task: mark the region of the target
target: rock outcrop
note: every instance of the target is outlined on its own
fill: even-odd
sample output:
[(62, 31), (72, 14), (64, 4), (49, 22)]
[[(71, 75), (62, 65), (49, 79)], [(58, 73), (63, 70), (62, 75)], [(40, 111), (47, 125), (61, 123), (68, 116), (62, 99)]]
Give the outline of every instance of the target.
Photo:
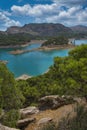
[(8, 127), (1, 124), (0, 125), (0, 130), (19, 130), (17, 129)]
[(23, 108), (25, 109), (20, 109), (20, 114), (21, 118), (26, 118), (27, 116), (35, 114), (39, 112), (39, 109), (37, 107), (31, 106), (32, 107)]
[(31, 123), (35, 122), (37, 120), (34, 118), (25, 118), (27, 119), (19, 120), (17, 123), (18, 128), (21, 128), (19, 129), (24, 128)]
[[(22, 129), (26, 128), (26, 130), (40, 130), (45, 126), (48, 124), (53, 123), (54, 125), (54, 122), (59, 121), (60, 121), (60, 119), (64, 117), (68, 114), (74, 115), (74, 107), (76, 104), (77, 103), (85, 102), (85, 100), (78, 97), (67, 96), (63, 95), (64, 96), (53, 95), (49, 95), (51, 96), (46, 96), (39, 99), (39, 103), (38, 108), (33, 106), (34, 107), (28, 107), (20, 110), (21, 120), (19, 120), (17, 124), (18, 128)], [(60, 107), (62, 108), (59, 108)]]
[(61, 96), (61, 97), (57, 95), (49, 95), (51, 96), (46, 96), (41, 98), (40, 100), (39, 98), (39, 108), (44, 110), (47, 109), (55, 109), (64, 105), (66, 105), (74, 102), (74, 101), (73, 97), (69, 96)]

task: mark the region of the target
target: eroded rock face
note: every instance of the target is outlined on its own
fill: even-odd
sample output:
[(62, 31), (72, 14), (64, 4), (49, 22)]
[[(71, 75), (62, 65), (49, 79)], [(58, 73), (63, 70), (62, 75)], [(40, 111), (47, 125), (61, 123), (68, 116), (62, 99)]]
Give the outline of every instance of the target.
[(57, 109), (57, 108), (62, 106), (65, 105), (69, 104), (74, 102), (73, 98), (70, 96), (63, 96), (61, 97), (57, 95), (49, 95), (51, 96), (46, 96), (41, 98), (39, 101), (39, 108), (44, 110), (47, 109)]
[(17, 129), (8, 127), (1, 124), (0, 125), (0, 130), (19, 130)]
[(20, 109), (20, 112), (21, 118), (26, 118), (27, 116), (35, 114), (39, 112), (39, 109), (37, 107), (31, 106), (33, 107), (29, 107), (22, 109)]
[(18, 128), (24, 128), (31, 123), (35, 122), (37, 120), (34, 118), (25, 118), (27, 119), (19, 120), (17, 123)]

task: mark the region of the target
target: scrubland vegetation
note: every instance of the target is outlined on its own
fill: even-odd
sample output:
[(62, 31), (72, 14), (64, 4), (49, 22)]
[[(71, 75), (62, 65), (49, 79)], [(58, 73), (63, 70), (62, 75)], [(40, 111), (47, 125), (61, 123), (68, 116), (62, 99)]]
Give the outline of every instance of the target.
[[(87, 45), (82, 45), (78, 47), (77, 47), (69, 52), (69, 55), (66, 57), (60, 58), (62, 57), (55, 57), (54, 60), (54, 65), (49, 68), (49, 72), (48, 72), (43, 75), (37, 76), (38, 77), (33, 77), (25, 81), (21, 80), (19, 81), (15, 81), (14, 76), (7, 68), (4, 64), (0, 63), (0, 112), (1, 114), (3, 110), (5, 114), (4, 115), (2, 119), (0, 116), (0, 122), (2, 122), (2, 124), (13, 127), (16, 127), (16, 123), (19, 118), (18, 110), (23, 107), (25, 107), (33, 104), (37, 104), (39, 98), (46, 95), (69, 95), (85, 97), (87, 100)], [(79, 115), (77, 112), (77, 116), (71, 120), (69, 120), (69, 123), (70, 127), (63, 130), (85, 130), (87, 129), (86, 123), (87, 121), (87, 112), (86, 110), (85, 112), (83, 108), (82, 111), (81, 110)], [(65, 123), (67, 127), (66, 120), (63, 120), (60, 124), (60, 126)], [(60, 127), (60, 129), (58, 126), (58, 130), (62, 130), (64, 129)], [(77, 121), (79, 121), (80, 120), (79, 124)], [(45, 130), (49, 130), (48, 128)], [(81, 113), (82, 112), (82, 116)]]

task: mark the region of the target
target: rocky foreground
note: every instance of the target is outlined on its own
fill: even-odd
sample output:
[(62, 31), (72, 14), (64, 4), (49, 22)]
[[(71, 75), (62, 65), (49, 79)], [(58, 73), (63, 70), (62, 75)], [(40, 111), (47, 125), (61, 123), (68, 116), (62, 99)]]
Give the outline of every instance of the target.
[[(61, 96), (61, 97), (57, 95), (49, 95), (51, 96), (46, 96), (41, 98), (38, 103), (38, 107), (32, 106), (28, 106), (30, 107), (24, 108), (19, 110), (20, 115), (20, 119), (17, 123), (17, 128), (19, 128), (19, 130), (40, 130), (43, 126), (49, 123), (53, 123), (54, 122), (58, 123), (61, 119), (61, 118), (66, 117), (70, 112), (70, 116), (73, 116), (75, 114), (74, 109), (74, 108), (78, 102), (79, 104), (83, 103), (81, 104), (86, 104), (86, 103), (85, 99), (72, 97), (73, 96)], [(0, 124), (0, 130), (18, 130), (18, 129), (11, 128), (4, 126)]]
[(10, 128), (1, 124), (0, 125), (0, 130), (18, 130), (20, 129)]
[[(70, 96), (63, 96), (61, 97), (57, 95), (53, 96), (55, 95), (49, 95), (51, 96), (46, 96), (40, 99), (39, 102), (38, 108), (36, 107), (31, 107), (23, 109), (19, 112), (21, 112), (22, 120), (26, 120), (26, 117), (29, 121), (29, 123), (27, 123), (26, 128), (25, 126), (24, 130), (39, 130), (45, 125), (49, 123), (57, 122), (58, 123), (61, 119), (62, 118), (66, 116), (67, 116), (67, 114), (71, 113), (71, 116), (75, 115), (74, 114), (74, 108), (77, 102), (78, 103), (85, 103), (85, 99), (78, 98), (74, 98)], [(30, 121), (31, 119), (31, 123)]]
[(65, 117), (68, 113), (72, 113), (71, 115), (75, 114), (74, 113), (74, 107), (76, 104), (77, 103), (81, 103), (81, 102), (85, 103), (85, 99), (78, 98), (74, 98), (71, 96), (61, 96), (61, 97), (57, 95), (49, 95), (51, 96), (46, 96), (41, 98), (38, 103), (38, 107), (33, 107), (35, 106), (25, 108), (20, 110), (21, 120), (19, 120), (17, 124), (18, 128), (22, 129), (23, 128), (25, 130), (38, 130), (42, 127), (48, 123), (57, 122), (59, 122), (61, 118)]

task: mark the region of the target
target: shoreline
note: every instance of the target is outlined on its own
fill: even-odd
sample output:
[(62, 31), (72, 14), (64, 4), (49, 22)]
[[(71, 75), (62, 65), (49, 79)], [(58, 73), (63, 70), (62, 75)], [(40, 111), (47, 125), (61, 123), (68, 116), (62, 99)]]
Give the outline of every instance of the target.
[(50, 47), (43, 46), (43, 47), (36, 48), (29, 50), (20, 50), (10, 51), (10, 54), (17, 55), (30, 52), (37, 51), (46, 51), (57, 50), (66, 49), (70, 49), (75, 47), (75, 45), (69, 45), (71, 44), (65, 45), (67, 44), (63, 45), (59, 45)]
[(75, 45), (67, 44), (68, 45), (65, 44), (63, 45), (59, 45), (48, 47), (44, 46), (40, 48), (45, 51), (56, 50), (66, 49), (70, 49), (76, 47)]
[(7, 64), (9, 62), (6, 60), (0, 60), (0, 63)]
[[(42, 44), (48, 40), (30, 40), (32, 41), (19, 45), (10, 45), (2, 46), (1, 44), (0, 49), (5, 49), (14, 48), (18, 48), (22, 47), (23, 48), (28, 46), (32, 44), (38, 44), (36, 43), (41, 44)], [(87, 38), (82, 38), (80, 39), (75, 39), (78, 40), (87, 40)]]
[[(37, 77), (35, 76), (30, 75), (28, 74), (23, 74), (15, 78), (16, 81), (22, 80), (26, 80), (30, 78)], [(46, 69), (48, 70), (43, 73), (39, 75), (43, 75), (49, 72), (49, 69)], [(39, 76), (38, 74), (37, 76)]]
[(12, 46), (14, 45), (3, 46), (0, 46), (0, 49), (7, 49), (14, 48), (25, 47), (29, 45), (29, 43), (25, 44), (19, 45)]
[(14, 79), (18, 81), (19, 80), (27, 80), (28, 78), (32, 78), (32, 76), (25, 74), (24, 74)]
[(26, 47), (32, 44), (38, 44), (36, 43), (41, 44), (43, 43), (47, 40), (31, 40), (30, 42), (19, 45), (14, 45), (16, 46), (10, 45), (4, 46), (0, 46), (0, 49), (6, 49), (13, 48)]

